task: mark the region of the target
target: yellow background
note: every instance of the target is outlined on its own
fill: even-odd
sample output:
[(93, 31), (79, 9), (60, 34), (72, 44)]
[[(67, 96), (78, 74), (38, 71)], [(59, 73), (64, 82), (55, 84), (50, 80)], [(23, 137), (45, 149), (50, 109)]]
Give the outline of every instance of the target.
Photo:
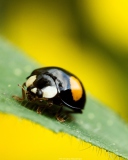
[[(128, 77), (127, 71), (128, 67), (127, 63), (128, 55), (128, 3), (126, 0), (120, 1), (119, 0), (107, 1), (96, 0), (92, 1), (77, 0), (73, 1), (64, 0), (60, 1), (55, 0), (54, 2), (49, 0), (47, 1), (16, 1), (14, 0), (10, 2), (6, 1), (1, 1), (0, 16), (1, 18), (0, 33), (21, 49), (41, 65), (50, 66), (59, 66), (68, 70), (76, 74), (82, 81), (88, 94), (91, 94), (102, 102), (110, 107), (127, 121), (128, 119), (127, 115), (128, 111), (127, 104), (128, 91), (127, 81)], [(2, 131), (0, 134), (3, 139), (1, 139), (1, 158), (6, 159), (43, 159), (42, 156), (46, 159), (74, 158), (78, 158), (81, 160), (85, 159), (89, 160), (94, 159), (114, 159), (116, 156), (92, 146), (65, 134), (65, 133), (56, 134), (31, 122), (14, 117), (1, 114), (0, 117), (0, 124)]]

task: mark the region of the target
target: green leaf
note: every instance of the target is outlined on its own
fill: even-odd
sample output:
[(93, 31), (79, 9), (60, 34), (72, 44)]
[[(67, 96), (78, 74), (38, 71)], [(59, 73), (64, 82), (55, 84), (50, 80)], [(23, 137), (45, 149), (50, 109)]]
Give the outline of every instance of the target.
[[(16, 116), (28, 119), (32, 121), (50, 129), (55, 132), (65, 132), (91, 144), (107, 150), (107, 151), (112, 152), (119, 156), (124, 158), (128, 158), (128, 127), (123, 120), (112, 111), (102, 104), (100, 103), (88, 94), (87, 95), (87, 103), (84, 110), (84, 114), (73, 114), (72, 116), (73, 120), (68, 120), (62, 123), (58, 122), (54, 116), (50, 116), (45, 114), (41, 115), (37, 114), (36, 112), (25, 107), (25, 104), (21, 103), (21, 104), (16, 101), (12, 98), (12, 95), (16, 95), (21, 96), (21, 89), (16, 84), (22, 84), (25, 80), (25, 78), (30, 74), (32, 70), (39, 67), (33, 60), (29, 58), (20, 51), (1, 39), (0, 40), (0, 76), (1, 74), (0, 81), (0, 111), (4, 113), (17, 115)], [(27, 106), (27, 101), (26, 104)]]

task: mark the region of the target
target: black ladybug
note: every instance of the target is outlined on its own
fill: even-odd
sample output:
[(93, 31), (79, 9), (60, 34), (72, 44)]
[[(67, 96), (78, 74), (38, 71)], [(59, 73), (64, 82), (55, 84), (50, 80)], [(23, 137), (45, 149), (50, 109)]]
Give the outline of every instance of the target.
[[(49, 101), (55, 104), (63, 106), (68, 107), (75, 113), (82, 113), (82, 109), (84, 109), (85, 104), (86, 100), (86, 96), (84, 88), (81, 82), (76, 76), (65, 70), (61, 68), (57, 67), (43, 67), (45, 68), (40, 68), (33, 71), (22, 86), (23, 99), (15, 96), (13, 97), (18, 100), (24, 100), (26, 96), (29, 101), (37, 100), (41, 102), (43, 100)], [(57, 118), (60, 121), (64, 121), (58, 115)], [(26, 91), (24, 87), (28, 88), (26, 89)]]

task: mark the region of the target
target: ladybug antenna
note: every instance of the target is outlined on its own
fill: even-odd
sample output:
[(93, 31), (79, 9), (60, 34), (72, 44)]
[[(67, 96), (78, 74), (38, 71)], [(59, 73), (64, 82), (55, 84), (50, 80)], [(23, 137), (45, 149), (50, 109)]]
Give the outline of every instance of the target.
[(22, 90), (27, 91), (24, 89), (25, 83), (21, 86), (19, 83), (18, 85)]

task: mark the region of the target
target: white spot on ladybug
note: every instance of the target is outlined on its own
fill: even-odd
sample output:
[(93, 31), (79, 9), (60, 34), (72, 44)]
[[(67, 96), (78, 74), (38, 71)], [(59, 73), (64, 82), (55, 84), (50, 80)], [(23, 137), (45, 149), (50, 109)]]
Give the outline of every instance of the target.
[(28, 87), (33, 84), (33, 83), (36, 79), (36, 75), (32, 76), (31, 77), (27, 79), (26, 83), (26, 87)]
[(37, 88), (33, 88), (32, 90), (31, 88), (31, 93), (32, 91), (35, 95), (37, 91)]
[(51, 98), (55, 97), (55, 96), (57, 93), (57, 88), (54, 86), (48, 86), (42, 89), (44, 99), (45, 98)]

